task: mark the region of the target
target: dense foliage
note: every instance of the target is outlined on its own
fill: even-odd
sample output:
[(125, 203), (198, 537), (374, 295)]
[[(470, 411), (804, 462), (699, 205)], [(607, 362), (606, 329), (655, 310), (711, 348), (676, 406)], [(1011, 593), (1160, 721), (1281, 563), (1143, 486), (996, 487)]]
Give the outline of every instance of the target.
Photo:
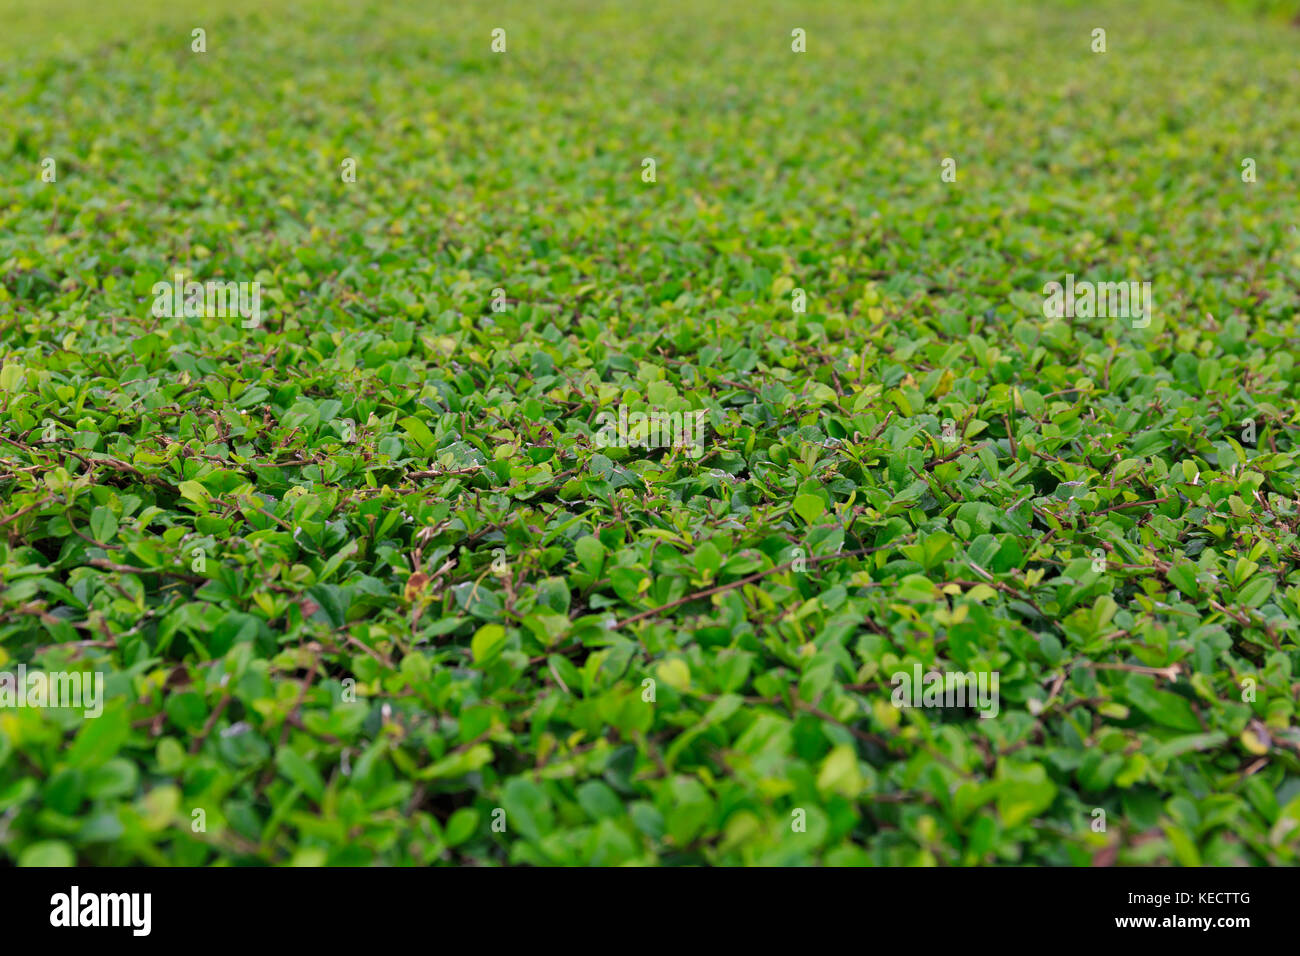
[[(687, 2), (428, 5), (236, 3), (199, 15), (172, 4), (59, 4), (44, 22), (5, 0), (4, 112), (0, 113), (0, 668), (105, 674), (104, 710), (0, 708), (0, 854), (28, 863), (1295, 864), (1300, 848), (1297, 277), (1298, 33), (1224, 5), (1177, 0), (1092, 4)], [(1066, 275), (1152, 283), (1153, 321), (1043, 315), (1043, 286)], [(892, 679), (914, 669), (999, 674), (1000, 711), (894, 706)], [(261, 284), (262, 319), (155, 314), (154, 287), (174, 276)], [(621, 447), (601, 428), (623, 412), (703, 412), (703, 449)]]

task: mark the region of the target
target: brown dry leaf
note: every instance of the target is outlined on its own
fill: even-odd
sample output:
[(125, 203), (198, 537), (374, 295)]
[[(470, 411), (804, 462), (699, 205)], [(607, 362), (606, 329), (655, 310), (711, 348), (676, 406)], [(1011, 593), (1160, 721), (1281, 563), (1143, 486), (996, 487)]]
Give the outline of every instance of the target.
[(411, 575), (406, 584), (405, 589), (405, 598), (408, 603), (413, 603), (417, 601), (422, 594), (430, 579), (428, 575), (422, 572), (416, 572)]

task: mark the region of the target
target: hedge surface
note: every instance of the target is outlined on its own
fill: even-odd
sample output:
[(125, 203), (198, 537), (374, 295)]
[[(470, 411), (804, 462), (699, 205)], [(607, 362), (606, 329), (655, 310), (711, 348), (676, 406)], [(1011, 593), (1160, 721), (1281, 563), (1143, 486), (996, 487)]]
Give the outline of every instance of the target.
[[(124, 10), (65, 0), (42, 22), (9, 1), (0, 148), (0, 669), (104, 675), (104, 711), (0, 707), (0, 855), (23, 864), (1296, 864), (1300, 849), (1297, 277), (1297, 32), (1224, 6), (1167, 0), (1096, 4), (691, 2), (474, 4), (401, 10), (378, 4), (241, 2), (198, 14), (151, 2)], [(1044, 316), (1044, 285), (1065, 278), (1151, 282), (1153, 320)], [(184, 278), (260, 283), (263, 313), (255, 329), (228, 315), (155, 316), (155, 283)], [(894, 706), (895, 675), (934, 671), (998, 675), (999, 708)], [(703, 450), (610, 443), (619, 407), (704, 415)]]

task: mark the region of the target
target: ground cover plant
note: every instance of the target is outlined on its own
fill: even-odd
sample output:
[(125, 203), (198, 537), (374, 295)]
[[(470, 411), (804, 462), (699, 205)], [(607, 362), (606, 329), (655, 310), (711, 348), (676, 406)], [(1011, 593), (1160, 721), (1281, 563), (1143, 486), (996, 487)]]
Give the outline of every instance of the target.
[[(1101, 4), (760, 2), (433, 4), (55, 4), (44, 19), (6, 0), (0, 172), (0, 671), (103, 677), (102, 710), (0, 705), (0, 855), (17, 864), (864, 864), (1289, 865), (1300, 851), (1297, 313), (1300, 33), (1243, 5), (1180, 0)], [(1045, 286), (1148, 282), (1143, 316), (1047, 308)], [(994, 698), (932, 707), (920, 687), (926, 673), (981, 675)]]

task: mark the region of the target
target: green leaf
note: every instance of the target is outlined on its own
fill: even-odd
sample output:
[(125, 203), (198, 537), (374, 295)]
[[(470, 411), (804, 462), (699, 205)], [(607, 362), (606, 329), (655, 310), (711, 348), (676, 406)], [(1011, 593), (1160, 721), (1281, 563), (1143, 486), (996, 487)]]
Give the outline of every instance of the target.
[(660, 662), (656, 669), (656, 675), (660, 681), (681, 693), (685, 693), (689, 691), (691, 683), (691, 674), (688, 664), (682, 658), (672, 658)]
[(722, 554), (711, 542), (705, 542), (696, 549), (694, 557), (694, 563), (697, 570), (702, 574), (715, 575), (722, 564)]
[(299, 787), (318, 804), (323, 799), (325, 790), (324, 780), (311, 762), (289, 746), (283, 746), (276, 751), (276, 764), (282, 775)]
[(834, 748), (822, 762), (817, 781), (817, 789), (824, 794), (838, 794), (849, 800), (856, 800), (864, 790), (865, 781), (858, 764), (858, 760), (855, 748), (847, 743)]
[(502, 806), (506, 813), (507, 831), (516, 831), (528, 840), (539, 841), (553, 829), (553, 813), (550, 801), (542, 787), (525, 778), (514, 778), (507, 783), (502, 794)]
[(399, 423), (421, 454), (428, 455), (436, 449), (437, 441), (433, 434), (425, 423), (416, 418), (410, 416), (401, 419)]
[(444, 830), (444, 842), (451, 847), (455, 847), (469, 840), (478, 830), (480, 817), (478, 811), (470, 806), (458, 810), (450, 817)]
[(471, 642), (471, 651), (476, 664), (483, 665), (490, 663), (501, 653), (507, 642), (507, 634), (504, 628), (495, 624), (487, 624), (478, 629)]
[(1199, 588), (1196, 580), (1197, 572), (1196, 566), (1191, 564), (1174, 564), (1166, 574), (1168, 580), (1172, 583), (1185, 595), (1194, 600), (1199, 597)]
[(606, 550), (598, 538), (593, 535), (587, 535), (577, 540), (574, 545), (576, 555), (586, 571), (594, 576), (599, 574), (605, 558)]
[(96, 506), (92, 512), (90, 522), (91, 535), (99, 542), (108, 543), (112, 541), (118, 531), (118, 522), (112, 513), (105, 506)]
[(183, 498), (206, 508), (207, 503), (211, 497), (206, 487), (197, 481), (190, 480), (180, 482), (177, 486)]
[(1166, 741), (1151, 752), (1151, 760), (1158, 762), (1164, 762), (1188, 752), (1210, 750), (1222, 746), (1228, 739), (1228, 735), (1217, 731), (1210, 733), (1204, 733), (1182, 736)]
[(43, 840), (27, 846), (20, 855), (18, 863), (19, 867), (36, 867), (40, 868), (57, 867), (73, 867), (77, 861), (71, 845), (61, 840)]
[(1178, 730), (1197, 732), (1201, 730), (1201, 726), (1194, 713), (1189, 702), (1180, 695), (1167, 691), (1155, 689), (1151, 678), (1144, 675), (1131, 675), (1133, 679), (1128, 682), (1128, 699), (1137, 709), (1162, 726)]
[(1014, 827), (1036, 818), (1052, 804), (1057, 792), (1056, 786), (1050, 781), (1044, 768), (1038, 764), (1013, 764), (1004, 761), (998, 765), (997, 774), (999, 782), (996, 801), (997, 811), (1005, 827)]
[(1237, 593), (1237, 600), (1246, 607), (1255, 608), (1260, 606), (1267, 601), (1273, 590), (1274, 586), (1272, 579), (1263, 575), (1257, 575), (1240, 587)]
[(811, 524), (819, 518), (825, 511), (825, 503), (821, 497), (811, 494), (800, 494), (794, 500), (793, 507), (795, 511), (807, 524)]
[(88, 768), (97, 767), (111, 760), (126, 741), (130, 732), (126, 708), (121, 706), (106, 707), (100, 717), (86, 717), (66, 755), (66, 761), (71, 766)]

